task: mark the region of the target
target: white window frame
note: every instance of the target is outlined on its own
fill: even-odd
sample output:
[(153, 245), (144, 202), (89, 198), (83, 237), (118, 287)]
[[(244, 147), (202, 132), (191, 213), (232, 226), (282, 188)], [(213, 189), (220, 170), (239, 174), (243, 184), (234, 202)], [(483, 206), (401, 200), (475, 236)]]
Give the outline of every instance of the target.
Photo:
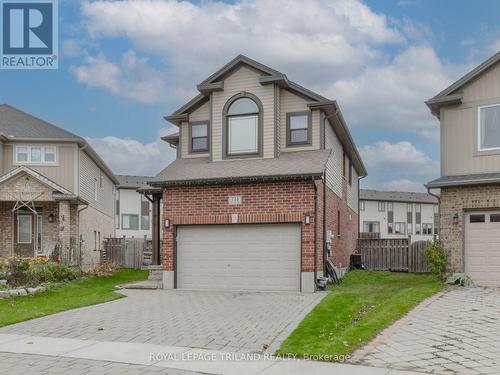
[[(122, 230), (126, 230), (139, 231), (140, 229), (141, 219), (141, 215), (137, 214), (125, 214), (127, 213), (123, 214), (122, 213), (121, 218)], [(124, 216), (133, 217), (137, 217), (137, 228), (130, 228), (130, 217), (129, 220), (129, 226), (127, 229), (124, 225)]]
[(378, 201), (378, 212), (385, 212), (386, 210), (386, 202), (384, 201)]
[[(54, 145), (19, 144), (13, 147), (13, 159), (16, 165), (36, 165), (57, 166), (58, 164), (58, 147)], [(41, 148), (41, 161), (32, 161), (31, 157), (32, 153), (32, 149)], [(20, 161), (18, 158), (18, 148), (26, 148), (27, 156), (27, 161)], [(46, 149), (54, 149), (54, 161), (45, 161), (45, 153)]]
[(495, 104), (480, 106), (478, 106), (477, 111), (477, 143), (478, 151), (495, 151), (500, 150), (500, 146), (491, 148), (481, 148), (481, 109), (483, 108), (496, 107), (500, 107), (500, 103), (496, 104)]

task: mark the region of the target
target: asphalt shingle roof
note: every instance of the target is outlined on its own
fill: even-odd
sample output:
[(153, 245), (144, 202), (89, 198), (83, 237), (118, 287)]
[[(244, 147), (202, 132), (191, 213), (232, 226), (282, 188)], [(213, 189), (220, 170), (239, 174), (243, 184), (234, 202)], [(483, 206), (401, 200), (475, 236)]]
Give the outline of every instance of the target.
[(22, 111), (7, 104), (0, 104), (0, 133), (4, 134), (5, 136), (19, 138), (49, 138), (51, 139), (56, 138), (81, 140), (81, 138), (72, 133)]
[(151, 186), (186, 184), (200, 182), (222, 182), (232, 180), (247, 180), (278, 179), (282, 178), (316, 176), (322, 175), (326, 167), (326, 163), (331, 152), (330, 150), (318, 150), (314, 151), (286, 152), (281, 154), (279, 158), (226, 160), (213, 162), (208, 158), (192, 158), (178, 159), (174, 161), (149, 182)]
[(500, 173), (483, 173), (481, 174), (470, 174), (466, 175), (446, 176), (441, 177), (428, 183), (426, 186), (430, 188), (436, 188), (456, 186), (465, 185), (473, 185), (495, 183), (500, 183)]
[(360, 200), (392, 201), (397, 202), (429, 203), (438, 203), (437, 198), (429, 194), (423, 193), (411, 192), (389, 191), (379, 191), (375, 190), (361, 189), (360, 192)]

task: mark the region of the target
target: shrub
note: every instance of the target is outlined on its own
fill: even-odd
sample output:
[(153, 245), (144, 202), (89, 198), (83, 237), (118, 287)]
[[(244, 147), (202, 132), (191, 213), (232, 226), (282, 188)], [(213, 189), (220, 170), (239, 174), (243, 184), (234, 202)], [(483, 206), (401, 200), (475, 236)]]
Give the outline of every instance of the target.
[(429, 265), (431, 272), (436, 275), (441, 279), (443, 279), (446, 272), (447, 258), (444, 250), (441, 244), (437, 242), (435, 242), (428, 245), (425, 249), (425, 254), (428, 260)]
[(41, 283), (54, 282), (59, 282), (70, 281), (75, 279), (79, 276), (79, 272), (77, 269), (61, 264), (48, 262), (44, 264), (36, 265), (28, 271), (30, 281)]
[(30, 268), (30, 259), (20, 258), (9, 258), (6, 264), (7, 276), (7, 283), (11, 286), (16, 287), (26, 285), (30, 282), (28, 272)]

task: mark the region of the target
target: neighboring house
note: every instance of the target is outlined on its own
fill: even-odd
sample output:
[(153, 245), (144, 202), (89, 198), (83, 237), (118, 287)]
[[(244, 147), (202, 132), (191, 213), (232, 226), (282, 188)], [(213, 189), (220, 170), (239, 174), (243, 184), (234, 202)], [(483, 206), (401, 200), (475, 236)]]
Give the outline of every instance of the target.
[(434, 115), (440, 119), (441, 143), (441, 177), (428, 183), (428, 189), (440, 189), (440, 238), (449, 256), (449, 267), (451, 271), (468, 273), (477, 285), (500, 286), (500, 258), (499, 254), (500, 234), (500, 52), (426, 102)]
[(432, 240), (437, 236), (439, 227), (438, 202), (437, 198), (429, 194), (412, 192), (400, 192), (369, 190), (362, 189), (360, 192), (360, 232), (367, 233), (379, 233), (381, 238), (404, 238), (411, 236), (412, 242), (422, 240)]
[(350, 254), (354, 252), (358, 235), (358, 179), (367, 174), (337, 103), (289, 81), (286, 75), (246, 57), (240, 55), (198, 85), (200, 94), (165, 119), (179, 127), (179, 133), (163, 138), (177, 149), (177, 159), (150, 182), (152, 186), (163, 189), (163, 259), (165, 288), (254, 290), (282, 290), (311, 292), (315, 290), (315, 276), (323, 275), (325, 258), (331, 258), (337, 267), (348, 267)]
[(152, 226), (151, 203), (145, 195), (138, 192), (137, 190), (143, 188), (148, 188), (147, 182), (152, 177), (140, 176), (115, 175), (119, 182), (116, 193), (116, 203), (115, 220), (116, 230), (115, 232), (117, 237), (138, 238), (144, 238), (145, 235), (148, 239), (152, 239)]
[(114, 202), (116, 178), (102, 160), (84, 139), (4, 103), (0, 108), (0, 257), (20, 256), (25, 257), (49, 255), (57, 248), (63, 261), (81, 264), (84, 269), (90, 268), (99, 262), (103, 237), (114, 235)]

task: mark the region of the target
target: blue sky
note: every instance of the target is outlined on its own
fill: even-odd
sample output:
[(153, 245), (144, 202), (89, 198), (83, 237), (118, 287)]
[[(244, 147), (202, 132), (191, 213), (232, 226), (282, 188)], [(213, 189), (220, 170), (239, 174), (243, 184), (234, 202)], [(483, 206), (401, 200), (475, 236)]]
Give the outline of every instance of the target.
[(55, 71), (0, 70), (0, 101), (16, 106), (89, 139), (97, 150), (117, 173), (155, 174), (173, 158), (173, 152), (157, 137), (173, 130), (161, 116), (168, 114), (195, 94), (195, 85), (231, 58), (242, 53), (284, 72), (289, 78), (339, 102), (371, 175), (362, 183), (366, 188), (422, 190), (422, 183), (439, 175), (438, 124), (422, 102), (500, 49), (500, 1), (425, 1), (411, 0), (389, 1), (310, 1), (305, 9), (302, 1), (234, 1), (227, 3), (207, 1), (190, 3), (173, 1), (145, 0), (115, 2), (106, 0), (86, 2), (61, 0), (59, 4), (60, 50), (59, 69)]

